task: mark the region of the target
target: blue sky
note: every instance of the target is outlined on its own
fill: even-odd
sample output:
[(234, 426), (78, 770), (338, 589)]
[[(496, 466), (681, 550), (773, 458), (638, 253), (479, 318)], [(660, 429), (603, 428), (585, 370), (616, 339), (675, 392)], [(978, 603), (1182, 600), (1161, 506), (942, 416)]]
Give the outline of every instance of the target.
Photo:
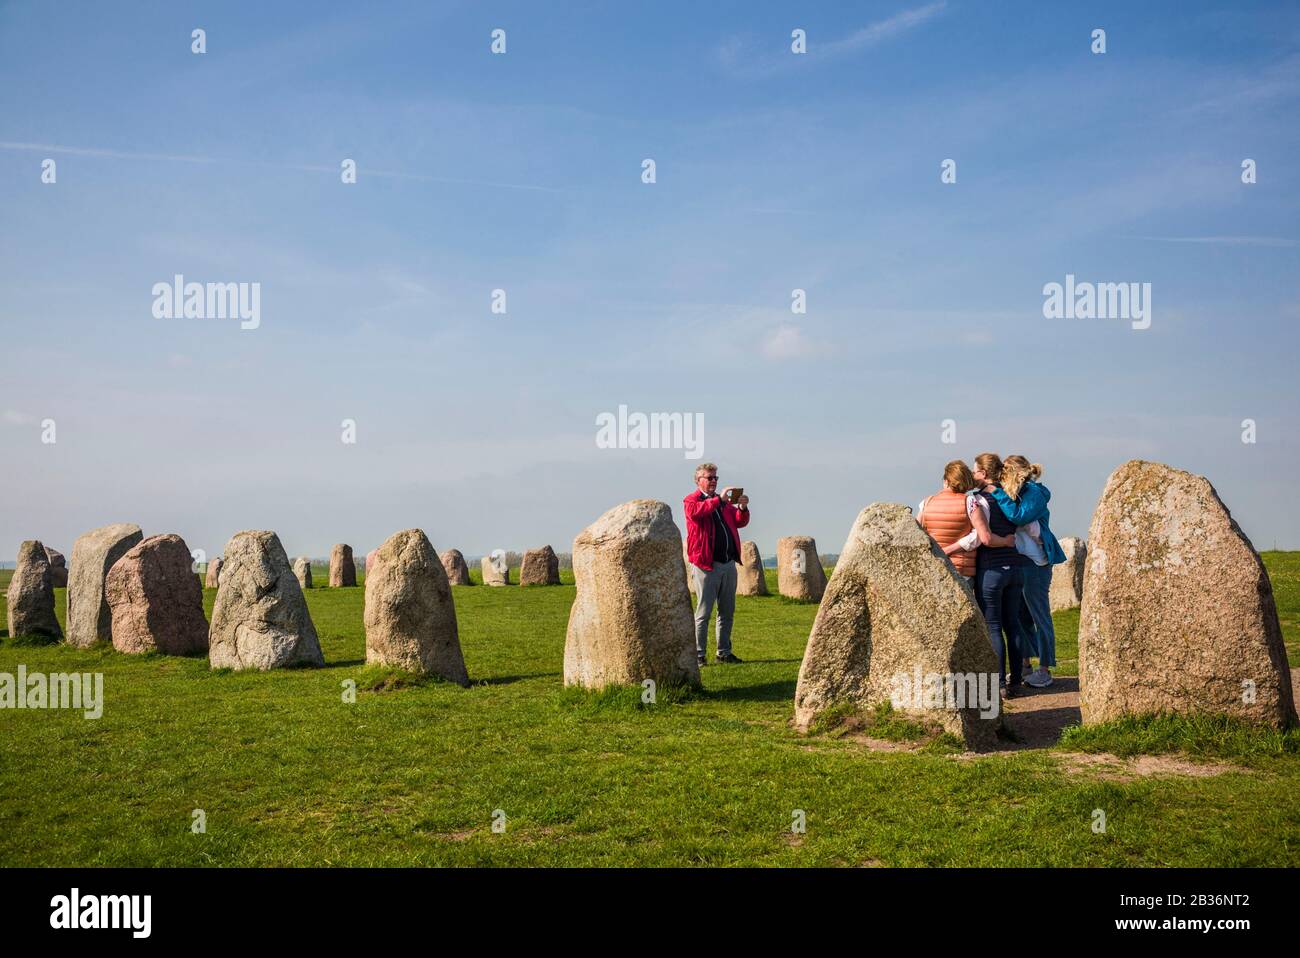
[[(1083, 535), (1108, 473), (1129, 457), (1153, 458), (1209, 476), (1257, 547), (1300, 548), (1300, 513), (1288, 506), (1297, 466), (1295, 359), (1300, 308), (1300, 9), (1293, 4), (1056, 4), (905, 1), (855, 4), (315, 4), (0, 4), (0, 434), (6, 470), (0, 556), (34, 536), (66, 552), (81, 531), (116, 520), (178, 534), (214, 555), (238, 529), (275, 528), (291, 554), (323, 555), (338, 540), (364, 553), (398, 529), (422, 526), (438, 549), (569, 548), (576, 533), (614, 503), (649, 496), (679, 507), (695, 465), (678, 450), (597, 449), (596, 416), (619, 409), (704, 414), (704, 455), (753, 497), (752, 535), (766, 554), (784, 534), (814, 534), (822, 551), (838, 551), (859, 509), (876, 500), (913, 503), (937, 488), (944, 462), (990, 450), (1043, 462), (1057, 533)], [(196, 281), (261, 283), (261, 325), (152, 317), (152, 286), (178, 273)], [(1042, 287), (1070, 274), (1087, 281), (1152, 283), (1152, 323), (1044, 319)], [(807, 30), (808, 54), (789, 52), (793, 28)], [(492, 289), (507, 290), (507, 315), (489, 312)], [(340, 183), (342, 159), (358, 161), (358, 183)], [(792, 289), (807, 290), (808, 313), (791, 314)], [(207, 54), (190, 53), (193, 28), (207, 30)], [(507, 53), (492, 55), (489, 33), (507, 30)], [(1258, 183), (1241, 183), (1242, 159), (1257, 161)], [(1095, 27), (1107, 30), (1107, 53), (1089, 52)], [(957, 183), (940, 184), (940, 163), (956, 160)], [(357, 421), (357, 443), (340, 442), (342, 419)], [(57, 184), (40, 182), (43, 159), (57, 161)], [(941, 443), (942, 420), (957, 421), (957, 444)], [(657, 183), (640, 182), (645, 157), (656, 160)], [(45, 418), (56, 420), (57, 443), (40, 442)], [(1257, 442), (1240, 441), (1245, 418), (1256, 420)]]

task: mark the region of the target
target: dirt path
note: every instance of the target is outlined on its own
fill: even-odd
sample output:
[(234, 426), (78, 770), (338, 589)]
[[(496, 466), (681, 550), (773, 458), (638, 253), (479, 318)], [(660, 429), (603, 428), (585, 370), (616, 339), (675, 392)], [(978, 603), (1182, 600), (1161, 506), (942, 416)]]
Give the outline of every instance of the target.
[[(1058, 742), (1064, 729), (1069, 725), (1078, 723), (1081, 717), (1079, 703), (1079, 681), (1077, 677), (1057, 677), (1052, 685), (1043, 689), (1034, 689), (1024, 685), (1022, 695), (1004, 703), (1004, 720), (1022, 741), (1006, 743), (1002, 750), (1010, 751), (1050, 747)], [(1300, 668), (1292, 668), (1291, 675), (1293, 690), (1300, 690)], [(1300, 718), (1300, 699), (1297, 699), (1297, 717)]]

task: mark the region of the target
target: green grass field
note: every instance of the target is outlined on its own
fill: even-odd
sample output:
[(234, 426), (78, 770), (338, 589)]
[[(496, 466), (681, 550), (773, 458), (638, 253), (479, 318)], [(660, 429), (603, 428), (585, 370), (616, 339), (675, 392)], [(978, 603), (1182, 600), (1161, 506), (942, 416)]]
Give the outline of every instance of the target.
[[(455, 589), (461, 640), (473, 686), (403, 682), (364, 666), (363, 589), (312, 589), (307, 598), (328, 664), (324, 669), (214, 674), (199, 660), (0, 642), (0, 671), (103, 672), (106, 704), (98, 721), (67, 711), (0, 710), (0, 863), (7, 865), (498, 865), (1293, 866), (1300, 864), (1300, 733), (1270, 733), (1213, 721), (1143, 722), (1067, 733), (1064, 745), (974, 757), (938, 747), (885, 751), (854, 735), (799, 736), (788, 727), (799, 663), (816, 608), (775, 597), (739, 599), (734, 644), (745, 665), (706, 667), (703, 693), (660, 694), (658, 704), (642, 706), (638, 689), (591, 693), (562, 688), (562, 653), (573, 587)], [(1300, 659), (1300, 553), (1267, 553), (1292, 663)], [(1082, 752), (1180, 752), (1179, 770), (1122, 776), (1079, 760)], [(1075, 672), (1077, 612), (1057, 616), (1059, 674)], [(790, 830), (796, 808), (806, 813), (806, 834)], [(358, 681), (355, 704), (343, 702), (343, 682)], [(195, 808), (206, 814), (206, 833), (190, 829)], [(1107, 816), (1105, 833), (1092, 831), (1096, 808)], [(496, 809), (505, 814), (504, 832), (491, 828)], [(1191, 774), (1213, 761), (1217, 775)]]

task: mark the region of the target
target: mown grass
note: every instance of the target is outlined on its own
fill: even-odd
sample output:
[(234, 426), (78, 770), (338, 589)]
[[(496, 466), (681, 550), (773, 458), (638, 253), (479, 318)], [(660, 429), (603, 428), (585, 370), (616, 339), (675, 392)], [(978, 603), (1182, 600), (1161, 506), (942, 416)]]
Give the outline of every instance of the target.
[[(0, 671), (103, 672), (106, 704), (98, 721), (67, 711), (0, 710), (0, 863), (11, 865), (973, 865), (1300, 865), (1300, 759), (1292, 736), (1185, 721), (1071, 732), (1062, 748), (1132, 753), (1135, 748), (1232, 759), (1244, 769), (1212, 777), (1169, 776), (1119, 781), (1066, 769), (1057, 748), (968, 759), (948, 755), (944, 744), (916, 751), (873, 752), (853, 736), (798, 735), (789, 727), (795, 683), (815, 605), (740, 597), (734, 643), (745, 664), (704, 668), (701, 692), (659, 689), (652, 705), (638, 688), (587, 692), (562, 686), (562, 652), (573, 587), (568, 572), (563, 586), (533, 589), (472, 587), (455, 590), (462, 645), (473, 683), (469, 690), (365, 666), (361, 589), (314, 588), (306, 595), (328, 664), (325, 668), (267, 673), (212, 672), (202, 660), (0, 642)], [(1275, 581), (1293, 654), (1298, 606), (1295, 554), (1269, 555)], [(1058, 658), (1074, 657), (1077, 613), (1058, 616)], [(866, 735), (906, 736), (905, 719), (885, 716)], [(807, 813), (807, 833), (795, 839), (789, 829), (796, 808)], [(1095, 808), (1107, 810), (1106, 834), (1090, 830)], [(206, 834), (190, 830), (194, 809), (206, 812)], [(491, 830), (495, 810), (507, 816), (504, 833)], [(344, 702), (346, 680), (357, 682), (355, 703)]]

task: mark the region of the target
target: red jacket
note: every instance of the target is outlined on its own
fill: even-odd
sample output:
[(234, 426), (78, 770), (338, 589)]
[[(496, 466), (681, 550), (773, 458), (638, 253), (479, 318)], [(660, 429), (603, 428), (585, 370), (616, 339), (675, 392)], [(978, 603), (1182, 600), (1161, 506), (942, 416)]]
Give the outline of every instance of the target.
[(749, 509), (742, 510), (719, 496), (703, 500), (699, 491), (695, 490), (683, 500), (686, 521), (687, 539), (687, 558), (690, 563), (703, 570), (712, 570), (714, 524), (713, 513), (721, 508), (724, 523), (733, 538), (738, 563), (741, 556), (741, 542), (738, 530), (748, 524), (750, 517)]

